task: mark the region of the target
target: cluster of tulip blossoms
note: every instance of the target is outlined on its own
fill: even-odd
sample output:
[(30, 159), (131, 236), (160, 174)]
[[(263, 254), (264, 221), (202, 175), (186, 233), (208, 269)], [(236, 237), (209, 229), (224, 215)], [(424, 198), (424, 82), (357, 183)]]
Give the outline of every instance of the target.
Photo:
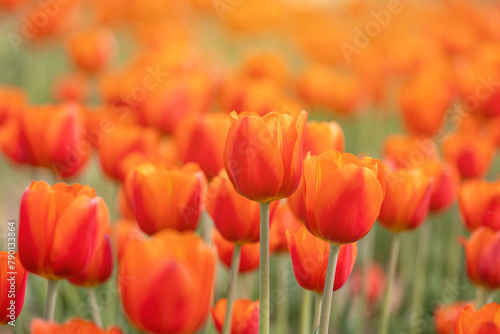
[[(500, 334), (500, 305), (495, 301), (495, 290), (500, 288), (500, 179), (497, 153), (500, 141), (500, 7), (495, 1), (447, 0), (433, 2), (360, 0), (342, 1), (102, 0), (0, 0), (1, 32), (7, 36), (0, 49), (0, 138), (2, 179), (20, 179), (24, 193), (12, 203), (11, 189), (2, 188), (3, 198), (19, 213), (0, 227), (0, 330), (37, 334), (138, 333), (171, 334), (207, 333), (244, 334), (412, 333)], [(444, 275), (462, 289), (450, 301), (429, 292), (442, 288)], [(71, 302), (71, 296), (85, 294), (84, 313)], [(246, 52), (258, 40), (276, 47)], [(118, 302), (99, 298), (99, 291), (117, 295)], [(461, 283), (462, 267), (471, 284)], [(476, 300), (460, 300), (471, 290)], [(384, 126), (396, 119), (396, 132)], [(406, 243), (414, 230), (416, 243)], [(115, 316), (102, 316), (116, 307)], [(47, 293), (37, 288), (42, 279)]]

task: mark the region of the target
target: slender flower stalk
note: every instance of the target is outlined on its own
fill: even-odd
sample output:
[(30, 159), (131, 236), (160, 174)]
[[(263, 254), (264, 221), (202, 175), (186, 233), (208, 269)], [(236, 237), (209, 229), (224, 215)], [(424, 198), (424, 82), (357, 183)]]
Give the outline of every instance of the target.
[(372, 229), (369, 235), (365, 239), (363, 247), (362, 256), (362, 274), (361, 291), (360, 296), (358, 300), (358, 322), (355, 329), (355, 333), (360, 334), (364, 333), (365, 327), (365, 312), (367, 303), (368, 293), (368, 281), (369, 283), (368, 275), (374, 252), (374, 245), (376, 229)]
[(288, 306), (289, 304), (289, 300), (288, 289), (286, 284), (281, 284), (281, 279), (283, 273), (287, 272), (288, 266), (288, 260), (289, 256), (288, 253), (280, 255), (277, 259), (276, 271), (277, 287), (283, 286), (282, 294), (279, 302), (277, 306), (277, 334), (286, 334), (290, 333), (288, 324), (289, 324), (288, 318), (289, 310)]
[(340, 245), (334, 244), (330, 244), (330, 250), (324, 290), (320, 317), (319, 334), (328, 334), (328, 330), (330, 317), (331, 306), (332, 302), (333, 290), (335, 278), (335, 274)]
[(259, 283), (260, 316), (259, 321), (259, 334), (269, 334), (270, 301), (269, 263), (269, 215), (270, 203), (260, 203), (260, 260)]
[(486, 288), (481, 286), (477, 286), (476, 289), (476, 308), (479, 309), (486, 304), (485, 303), (485, 302), (487, 298), (487, 292)]
[(231, 266), (231, 271), (227, 297), (227, 302), (225, 318), (222, 334), (230, 334), (231, 332), (232, 313), (233, 309), (233, 304), (235, 299), (237, 287), (237, 283), (241, 256), (241, 244), (236, 244), (234, 248), (233, 256)]
[[(430, 221), (423, 224), (420, 230), (419, 239), (417, 245), (417, 249), (416, 266), (413, 285), (411, 308), (411, 315), (416, 314), (421, 306), (422, 304), (422, 298), (424, 294), (424, 290), (426, 278), (425, 276), (426, 270), (425, 271), (428, 255), (428, 250), (430, 237)], [(419, 326), (414, 322), (411, 326), (410, 330), (410, 334), (417, 334)]]
[(391, 295), (393, 283), (395, 276), (397, 263), (399, 252), (401, 237), (399, 233), (393, 235), (391, 247), (390, 262), (388, 277), (388, 281), (385, 295), (383, 305), (382, 313), (380, 321), (379, 334), (387, 334), (389, 327), (389, 319)]
[(96, 296), (95, 289), (96, 288), (88, 288), (87, 290), (89, 302), (91, 307), (92, 317), (93, 320), (98, 326), (102, 328), (104, 326), (103, 325), (100, 312), (99, 307)]
[(313, 325), (313, 333), (318, 328), (320, 320), (320, 314), (322, 306), (322, 300), (323, 294), (317, 293), (315, 297), (315, 309)]
[(47, 295), (46, 301), (44, 318), (46, 321), (53, 322), (54, 318), (56, 300), (57, 296), (57, 291), (58, 281), (56, 280), (48, 280)]
[(300, 334), (310, 334), (311, 326), (311, 308), (312, 304), (313, 292), (303, 289), (302, 292), (301, 315), (300, 313)]

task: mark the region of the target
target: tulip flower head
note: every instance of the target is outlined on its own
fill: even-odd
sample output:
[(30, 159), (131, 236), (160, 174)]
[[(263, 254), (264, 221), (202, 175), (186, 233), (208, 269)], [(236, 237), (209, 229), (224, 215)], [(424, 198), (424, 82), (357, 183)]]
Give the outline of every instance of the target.
[[(236, 299), (233, 305), (231, 328), (230, 333), (233, 334), (257, 334), (259, 325), (259, 301), (253, 301), (245, 299)], [(215, 327), (219, 333), (221, 333), (225, 320), (225, 316), (227, 304), (227, 299), (222, 299), (216, 302), (216, 306), (211, 308), (211, 312)]]
[(102, 240), (108, 227), (109, 215), (107, 207), (102, 198), (96, 196), (94, 189), (87, 186), (76, 184), (70, 186), (64, 183), (58, 183), (52, 186), (42, 181), (33, 181), (29, 188), (25, 191), (21, 200), (19, 228), (19, 256), (24, 267), (28, 271), (51, 280), (74, 277), (81, 273), (88, 265)]
[[(329, 256), (330, 244), (316, 237), (308, 232), (306, 228), (302, 225), (296, 233), (288, 231), (287, 236), (290, 253), (292, 260), (295, 276), (299, 284), (305, 289), (322, 294), (324, 290)], [(340, 247), (335, 274), (335, 279), (333, 291), (340, 289), (345, 284), (353, 269), (357, 254), (357, 247), (356, 243), (350, 243)]]
[(67, 333), (90, 334), (121, 334), (123, 333), (119, 328), (115, 327), (111, 327), (107, 329), (102, 329), (92, 322), (82, 319), (78, 318), (74, 318), (62, 324), (59, 324), (50, 322), (40, 319), (36, 319), (32, 320), (31, 325), (31, 334), (56, 334)]
[(457, 302), (452, 304), (444, 305), (439, 305), (435, 308), (434, 313), (434, 321), (436, 330), (438, 334), (449, 334), (453, 332), (455, 325), (456, 320), (464, 307), (471, 302)]
[(0, 292), (0, 326), (10, 322), (14, 323), (14, 321), (19, 315), (23, 307), (25, 297), (25, 293), (28, 276), (28, 272), (24, 268), (18, 258), (18, 254), (14, 252), (11, 254), (3, 250), (0, 254)]
[(464, 182), (461, 186), (459, 192), (458, 201), (461, 215), (466, 227), (470, 230), (473, 231), (482, 226), (488, 227), (496, 230), (500, 230), (500, 180), (494, 182), (490, 182), (483, 180), (470, 180)]
[(455, 323), (454, 334), (495, 334), (500, 333), (500, 305), (496, 303), (491, 303), (484, 306), (477, 311), (475, 311), (474, 307), (470, 304), (464, 307), (460, 313)]
[(316, 156), (309, 155), (305, 158), (303, 179), (304, 189), (304, 223), (308, 230), (317, 237), (331, 243), (338, 244), (345, 244), (354, 242), (364, 237), (370, 230), (378, 216), (385, 192), (385, 185), (384, 170), (380, 161), (367, 157), (361, 160), (348, 153), (341, 153), (335, 150), (331, 150)]
[(302, 150), (307, 113), (303, 111), (295, 118), (288, 114), (273, 112), (269, 113), (262, 117), (255, 113), (245, 112), (238, 114), (234, 111), (231, 115), (232, 123), (227, 136), (224, 154), (224, 160), (226, 171), (230, 180), (237, 192), (246, 197), (257, 202), (266, 203), (287, 197), (294, 193), (299, 184), (302, 171)]

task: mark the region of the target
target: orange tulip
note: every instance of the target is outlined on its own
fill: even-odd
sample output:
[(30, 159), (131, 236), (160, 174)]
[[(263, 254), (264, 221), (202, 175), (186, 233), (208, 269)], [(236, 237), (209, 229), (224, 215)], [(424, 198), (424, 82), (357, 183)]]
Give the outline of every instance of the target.
[(466, 227), (472, 231), (482, 226), (490, 227), (495, 230), (500, 230), (500, 180), (495, 182), (490, 182), (483, 180), (470, 180), (464, 182), (459, 189), (458, 200), (461, 215)]
[(106, 330), (100, 328), (95, 324), (87, 320), (82, 319), (78, 318), (74, 318), (63, 324), (59, 324), (50, 322), (40, 319), (36, 319), (32, 320), (31, 325), (31, 334), (56, 334), (67, 333), (90, 334), (122, 334), (122, 332), (119, 328), (115, 327), (111, 327)]
[(304, 186), (304, 220), (306, 228), (315, 236), (331, 243), (340, 244), (352, 243), (364, 237), (370, 230), (378, 216), (385, 192), (384, 170), (380, 161), (367, 157), (361, 160), (348, 153), (341, 153), (333, 149), (317, 156), (306, 156), (304, 163), (304, 172), (302, 182)]
[(344, 148), (344, 135), (341, 128), (337, 122), (323, 122), (309, 121), (307, 124), (304, 139), (304, 156), (308, 151), (313, 155), (318, 155), (332, 149), (343, 152)]
[[(225, 171), (221, 170), (218, 176), (214, 178), (211, 182), (207, 192), (207, 212), (212, 217), (215, 226), (226, 240), (236, 243), (252, 243), (260, 241), (260, 213), (259, 204), (244, 197), (237, 193), (229, 180)], [(270, 220), (271, 222), (277, 203), (272, 203), (270, 211)]]
[(455, 323), (454, 334), (496, 334), (500, 333), (500, 305), (496, 303), (491, 303), (481, 307), (477, 312), (472, 305), (465, 306), (460, 313)]
[[(246, 299), (238, 299), (234, 300), (230, 334), (257, 334), (259, 325), (259, 301), (253, 301)], [(215, 308), (211, 307), (211, 312), (215, 327), (219, 333), (221, 333), (225, 320), (227, 303), (227, 299), (222, 299), (216, 302)]]
[(23, 307), (25, 296), (26, 285), (28, 277), (28, 273), (19, 260), (16, 252), (8, 252), (2, 251), (0, 254), (0, 288), (1, 292), (0, 297), (0, 325), (3, 325), (15, 320), (20, 313)]
[(435, 308), (434, 313), (434, 321), (436, 330), (438, 334), (449, 334), (453, 332), (456, 320), (458, 317), (461, 311), (470, 302), (457, 302), (452, 304), (444, 305), (439, 305)]
[(174, 133), (177, 146), (181, 159), (184, 163), (189, 162), (193, 162), (198, 163), (205, 174), (210, 179), (215, 176), (224, 167), (223, 154), (226, 137), (231, 122), (228, 114), (206, 114), (188, 117), (182, 122)]
[(97, 249), (93, 255), (87, 267), (77, 276), (69, 278), (69, 281), (73, 284), (86, 287), (93, 287), (105, 283), (111, 276), (113, 269), (113, 258), (111, 244), (109, 236), (105, 234)]
[(70, 186), (64, 183), (58, 183), (52, 186), (42, 181), (33, 181), (30, 186), (24, 193), (21, 200), (19, 230), (19, 257), (26, 270), (48, 279), (55, 280), (77, 276), (87, 267), (100, 242), (103, 238), (108, 225), (109, 215), (107, 207), (102, 198), (96, 196), (93, 188), (76, 184)]
[(350, 281), (350, 289), (352, 294), (356, 296), (359, 295), (362, 290), (362, 284), (365, 284), (365, 279), (367, 285), (366, 290), (366, 294), (369, 305), (373, 305), (380, 301), (386, 288), (386, 275), (384, 270), (380, 265), (375, 263), (371, 263), (368, 268), (367, 277), (363, 277), (363, 274), (361, 270), (355, 270), (352, 275)]
[(26, 97), (24, 92), (20, 89), (12, 87), (6, 86), (0, 86), (0, 124), (4, 123), (9, 117), (13, 117), (21, 112), (25, 109), (26, 105)]
[[(299, 284), (305, 289), (322, 294), (324, 290), (328, 263), (330, 244), (322, 240), (309, 233), (303, 225), (295, 234), (291, 231), (287, 231), (287, 238), (293, 265), (295, 276)], [(352, 243), (340, 246), (335, 273), (335, 281), (333, 291), (340, 289), (345, 284), (353, 269), (357, 254), (357, 247), (356, 243)]]
[(433, 192), (434, 182), (422, 169), (399, 169), (398, 171), (387, 171), (387, 192), (381, 207), (378, 219), (382, 226), (396, 233), (415, 229), (421, 225), (427, 216), (429, 209), (431, 196)]
[(70, 38), (68, 45), (68, 51), (74, 63), (83, 70), (89, 72), (96, 72), (101, 71), (106, 68), (114, 56), (117, 42), (113, 32), (107, 28), (99, 27), (79, 31)]
[(288, 231), (296, 232), (303, 225), (301, 221), (296, 218), (289, 206), (285, 203), (281, 203), (277, 208), (273, 218), (271, 218), (270, 234), (270, 238), (273, 239), (272, 243), (276, 244), (276, 252), (287, 252), (289, 251), (286, 233)]
[(445, 162), (441, 162), (436, 160), (428, 160), (422, 166), (422, 168), (427, 175), (434, 180), (433, 190), (430, 201), (430, 206), (429, 210), (432, 212), (442, 211), (448, 209), (454, 202), (457, 196), (460, 179), (458, 172), (454, 167)]
[(265, 203), (288, 197), (295, 191), (299, 184), (302, 168), (302, 147), (307, 116), (307, 112), (301, 112), (295, 120), (290, 114), (272, 112), (262, 117), (255, 113), (245, 112), (239, 114), (231, 113), (232, 123), (227, 136), (224, 154), (224, 161), (227, 174), (237, 192), (250, 199), (261, 203)]
[(128, 245), (119, 266), (118, 286), (124, 310), (129, 320), (141, 331), (166, 334), (181, 333), (193, 333), (200, 329), (208, 314), (213, 290), (216, 259), (212, 249), (205, 244), (201, 238), (190, 232), (181, 233), (173, 230), (165, 230), (155, 235), (149, 240), (132, 240)]
[(52, 88), (52, 94), (55, 100), (62, 102), (71, 102), (84, 103), (88, 99), (89, 95), (89, 81), (87, 81), (87, 78), (79, 73), (75, 73), (71, 74), (68, 74), (57, 78), (54, 82)]
[(498, 258), (498, 251), (500, 248), (500, 231), (494, 231), (486, 227), (481, 227), (473, 232), (469, 240), (463, 238), (460, 240), (464, 247), (466, 254), (467, 273), (471, 282), (479, 286), (485, 286), (492, 289), (500, 288), (500, 262)]
[(200, 215), (204, 207), (204, 198), (206, 186), (206, 180), (203, 172), (199, 170), (198, 165), (189, 163), (178, 169), (169, 169), (157, 167), (149, 163), (138, 165), (128, 173), (124, 183), (127, 199), (140, 227), (145, 233), (152, 235), (164, 229), (175, 229), (179, 231), (192, 230), (196, 229)]
[[(239, 272), (242, 273), (252, 271), (259, 267), (260, 253), (260, 245), (259, 241), (254, 243), (246, 243), (241, 246), (240, 263)], [(229, 269), (231, 266), (235, 244), (223, 238), (221, 234), (216, 230), (215, 230), (213, 234), (213, 241), (217, 249), (217, 253), (219, 258), (224, 265)], [(271, 240), (270, 247), (270, 253), (274, 252), (275, 245)]]
[(60, 177), (68, 177), (77, 174), (86, 163), (92, 151), (92, 146), (85, 138), (83, 134), (83, 120), (80, 107), (75, 104), (68, 103), (55, 106), (47, 106), (29, 107), (15, 117), (11, 117), (7, 123), (3, 126), (0, 137), (0, 144), (3, 151), (9, 158), (18, 163), (27, 163), (38, 167), (52, 168)]
[(117, 125), (110, 131), (105, 133), (100, 145), (98, 147), (98, 152), (101, 166), (108, 177), (119, 180), (123, 180), (127, 172), (123, 162), (128, 155), (135, 152), (139, 152), (148, 156), (159, 150), (160, 143), (160, 139), (159, 135), (156, 131), (135, 126), (127, 125)]
[(462, 178), (474, 178), (483, 176), (488, 170), (494, 157), (495, 147), (489, 138), (483, 136), (466, 133), (458, 133), (447, 136), (444, 140), (442, 146), (444, 156), (448, 162), (454, 166), (456, 166)]
[(239, 73), (242, 78), (245, 78), (257, 80), (268, 80), (285, 86), (290, 80), (288, 70), (283, 58), (279, 54), (265, 53), (259, 53), (250, 56), (245, 60)]
[(433, 140), (427, 137), (400, 135), (390, 135), (385, 141), (383, 150), (384, 160), (385, 161), (397, 168), (419, 168), (428, 160), (434, 160), (438, 159), (438, 150)]

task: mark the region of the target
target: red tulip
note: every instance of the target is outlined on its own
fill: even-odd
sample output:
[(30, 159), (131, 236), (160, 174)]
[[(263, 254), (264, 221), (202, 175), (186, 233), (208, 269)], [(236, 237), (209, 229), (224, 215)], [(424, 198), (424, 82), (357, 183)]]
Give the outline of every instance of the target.
[(224, 157), (225, 168), (229, 178), (238, 193), (252, 200), (262, 203), (269, 202), (290, 196), (296, 189), (300, 181), (302, 166), (302, 149), (307, 113), (303, 111), (296, 119), (288, 114), (272, 112), (262, 117), (255, 113), (246, 112), (239, 114), (231, 113), (232, 123), (227, 136)]
[(303, 177), (304, 189), (305, 225), (309, 231), (318, 237), (331, 243), (342, 244), (352, 243), (364, 237), (370, 230), (379, 214), (380, 208), (384, 197), (385, 187), (384, 171), (380, 161), (367, 157), (361, 160), (350, 154), (331, 150), (317, 156), (307, 156), (304, 162), (304, 173)]
[[(303, 225), (296, 233), (290, 231), (286, 232), (295, 275), (298, 282), (305, 289), (323, 294), (325, 283), (329, 256), (330, 244), (322, 240), (309, 233)], [(340, 289), (345, 284), (353, 269), (357, 254), (357, 247), (356, 243), (353, 243), (340, 246), (335, 273), (335, 281), (333, 291)]]
[[(259, 327), (259, 301), (253, 301), (245, 299), (238, 299), (234, 301), (233, 308), (231, 326), (230, 334), (257, 334)], [(211, 308), (211, 312), (215, 327), (220, 334), (225, 322), (225, 316), (227, 304), (227, 299), (222, 299), (217, 302), (215, 308)]]
[(73, 284), (86, 287), (93, 287), (105, 283), (111, 276), (113, 269), (113, 258), (111, 244), (109, 236), (106, 234), (93, 255), (88, 265), (83, 272), (82, 272), (77, 276), (69, 278), (69, 281)]
[(0, 254), (0, 308), (0, 326), (11, 322), (15, 325), (14, 320), (18, 317), (23, 307), (25, 296), (26, 285), (28, 277), (28, 273), (19, 260), (17, 253), (1, 251)]
[(404, 169), (400, 169), (394, 172), (391, 171), (387, 172), (387, 189), (385, 197), (381, 207), (378, 219), (382, 226), (394, 232), (399, 232), (416, 229), (423, 223), (428, 214), (434, 181), (421, 169), (414, 169), (408, 170)]
[(162, 168), (146, 163), (134, 168), (127, 176), (124, 183), (127, 199), (141, 229), (146, 233), (151, 235), (167, 228), (182, 231), (196, 229), (200, 215), (204, 207), (204, 196), (206, 185), (206, 180), (204, 175), (196, 164), (187, 164), (178, 169), (170, 169)]
[(457, 196), (458, 188), (460, 182), (460, 178), (458, 173), (454, 167), (445, 162), (441, 162), (434, 160), (428, 160), (422, 166), (422, 168), (427, 175), (434, 180), (434, 186), (430, 201), (430, 206), (429, 210), (432, 212), (447, 210), (454, 202)]
[(119, 266), (118, 287), (125, 313), (130, 321), (141, 331), (164, 334), (183, 333), (193, 333), (199, 330), (208, 315), (213, 289), (215, 269), (215, 256), (211, 248), (204, 243), (201, 238), (190, 232), (181, 233), (173, 230), (165, 230), (144, 241), (136, 240), (130, 241), (120, 262)]
[(87, 267), (100, 242), (103, 238), (108, 225), (109, 215), (107, 207), (102, 198), (96, 197), (94, 188), (77, 184), (69, 186), (63, 182), (50, 186), (43, 181), (35, 182), (25, 191), (21, 201), (19, 229), (19, 257), (26, 270), (43, 277), (53, 280), (77, 276)]
[(468, 229), (473, 231), (482, 226), (489, 227), (495, 230), (500, 230), (500, 180), (495, 182), (490, 182), (482, 180), (472, 180), (466, 181), (460, 187), (458, 199), (461, 215), (465, 224)]

